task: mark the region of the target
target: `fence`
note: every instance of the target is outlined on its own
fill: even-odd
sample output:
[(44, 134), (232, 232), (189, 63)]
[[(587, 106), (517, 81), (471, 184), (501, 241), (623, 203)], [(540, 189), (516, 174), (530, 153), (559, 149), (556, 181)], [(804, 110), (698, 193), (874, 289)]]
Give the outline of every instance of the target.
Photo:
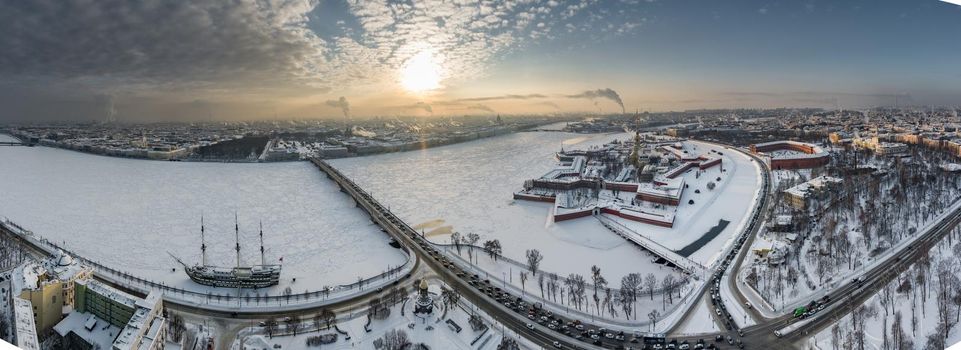
[(84, 257), (77, 253), (41, 237), (34, 237), (33, 233), (8, 220), (2, 220), (0, 224), (0, 228), (22, 238), (27, 243), (51, 256), (59, 249), (93, 268), (96, 276), (101, 279), (126, 289), (146, 294), (153, 290), (163, 291), (165, 301), (208, 309), (236, 311), (240, 308), (256, 311), (257, 307), (290, 310), (318, 306), (347, 299), (364, 290), (386, 286), (411, 272), (416, 264), (416, 257), (412, 256), (406, 247), (401, 248), (407, 256), (405, 263), (373, 276), (348, 284), (344, 284), (315, 291), (275, 295), (261, 294), (255, 290), (218, 288), (216, 294), (213, 289), (203, 292), (174, 287), (139, 277), (127, 272), (115, 269)]

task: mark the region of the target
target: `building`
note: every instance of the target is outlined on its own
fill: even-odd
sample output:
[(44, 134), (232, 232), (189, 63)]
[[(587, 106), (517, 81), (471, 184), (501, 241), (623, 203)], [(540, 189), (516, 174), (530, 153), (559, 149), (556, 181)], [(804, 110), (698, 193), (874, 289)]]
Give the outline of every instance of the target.
[(636, 199), (656, 203), (678, 206), (684, 189), (685, 183), (683, 176), (677, 178), (660, 178), (649, 184), (639, 184), (637, 187)]
[(33, 307), (30, 301), (14, 297), (12, 298), (13, 308), (13, 323), (14, 329), (12, 333), (13, 336), (12, 343), (23, 350), (40, 350), (40, 347), (37, 335), (37, 330), (33, 313)]
[(839, 189), (842, 182), (840, 178), (825, 176), (820, 176), (795, 186), (784, 191), (785, 199), (791, 207), (800, 210), (807, 208), (810, 201), (823, 199)]
[(776, 170), (782, 170), (820, 167), (826, 165), (830, 162), (831, 158), (829, 153), (819, 146), (807, 143), (792, 141), (776, 141), (750, 145), (751, 152), (764, 157), (770, 168)]
[(76, 280), (76, 309), (53, 328), (66, 342), (77, 348), (87, 349), (104, 348), (104, 344), (110, 344), (109, 348), (115, 350), (162, 350), (166, 341), (166, 319), (161, 316), (162, 300), (160, 293), (152, 292), (145, 298), (138, 298), (92, 279)]
[(92, 276), (92, 269), (78, 263), (70, 256), (59, 250), (56, 255), (39, 263), (29, 263), (23, 266), (22, 281), (20, 287), (19, 298), (31, 301), (36, 325), (38, 333), (47, 332), (63, 318), (75, 304), (75, 281)]

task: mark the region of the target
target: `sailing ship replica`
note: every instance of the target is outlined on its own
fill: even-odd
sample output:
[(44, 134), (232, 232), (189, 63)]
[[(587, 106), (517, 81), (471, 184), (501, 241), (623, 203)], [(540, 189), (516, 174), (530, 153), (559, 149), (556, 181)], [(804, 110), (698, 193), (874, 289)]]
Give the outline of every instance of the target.
[(206, 248), (204, 236), (205, 231), (202, 216), (201, 221), (201, 250), (202, 256), (201, 263), (190, 266), (172, 254), (170, 254), (176, 261), (182, 265), (190, 279), (200, 284), (217, 287), (238, 288), (262, 288), (278, 284), (282, 266), (278, 264), (266, 264), (263, 242), (263, 236), (262, 223), (260, 229), (260, 243), (261, 265), (241, 266), (239, 236), (239, 227), (235, 214), (235, 233), (236, 267), (224, 267), (206, 264)]

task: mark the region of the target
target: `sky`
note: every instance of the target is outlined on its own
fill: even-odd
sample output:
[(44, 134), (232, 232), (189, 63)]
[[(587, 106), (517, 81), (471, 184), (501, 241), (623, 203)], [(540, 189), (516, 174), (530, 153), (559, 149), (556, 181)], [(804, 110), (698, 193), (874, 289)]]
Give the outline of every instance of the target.
[(182, 1), (128, 0), (0, 0), (0, 121), (99, 120), (160, 121), (295, 118), (330, 118), (414, 115), (419, 116), (541, 114), (573, 112), (612, 113), (719, 108), (812, 107), (851, 109), (894, 105), (961, 106), (961, 6), (937, 0), (766, 1), (610, 0), (527, 0), (505, 1), (467, 0), (381, 1), (338, 0)]

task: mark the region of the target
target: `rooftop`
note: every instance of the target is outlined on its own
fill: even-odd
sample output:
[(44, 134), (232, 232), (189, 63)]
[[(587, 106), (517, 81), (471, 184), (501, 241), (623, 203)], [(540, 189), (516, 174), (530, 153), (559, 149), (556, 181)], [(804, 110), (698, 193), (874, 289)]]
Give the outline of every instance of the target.
[(26, 350), (39, 350), (40, 348), (37, 336), (35, 322), (33, 316), (32, 303), (28, 300), (14, 297), (14, 317), (17, 346), (21, 349)]
[[(108, 322), (97, 317), (90, 313), (73, 311), (69, 314), (54, 327), (54, 331), (60, 335), (65, 336), (72, 332), (92, 345), (96, 348), (105, 349), (110, 349), (115, 338), (120, 332), (120, 328), (112, 325)], [(89, 330), (86, 326), (90, 325)]]

